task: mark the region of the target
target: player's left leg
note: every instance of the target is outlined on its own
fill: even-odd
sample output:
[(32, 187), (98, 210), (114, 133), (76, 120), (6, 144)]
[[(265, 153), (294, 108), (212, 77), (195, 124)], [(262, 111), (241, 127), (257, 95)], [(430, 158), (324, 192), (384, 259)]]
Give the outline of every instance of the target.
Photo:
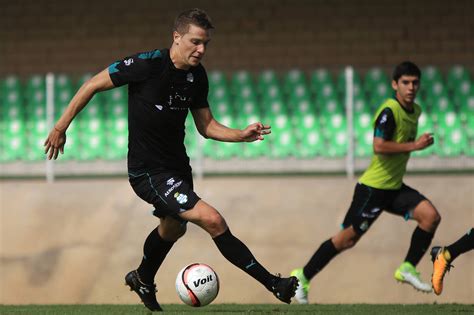
[(255, 258), (247, 246), (232, 234), (224, 219), (216, 209), (201, 199), (192, 209), (180, 213), (181, 218), (196, 224), (208, 232), (213, 239), (219, 250), (226, 259), (258, 281), (262, 284), (280, 300), (286, 303), (290, 303), (291, 299), (294, 295), (298, 283), (296, 277), (284, 278), (270, 274)]
[(396, 212), (405, 211), (401, 214), (407, 219), (413, 219), (417, 221), (418, 225), (415, 229), (412, 235), (409, 249), (404, 261), (395, 272), (394, 276), (396, 280), (410, 284), (416, 289), (423, 292), (431, 292), (431, 285), (422, 281), (420, 277), (420, 273), (416, 270), (416, 266), (430, 246), (432, 239), (441, 219), (440, 215), (432, 203), (417, 191), (403, 184), (399, 196), (393, 201), (393, 208), (391, 212)]

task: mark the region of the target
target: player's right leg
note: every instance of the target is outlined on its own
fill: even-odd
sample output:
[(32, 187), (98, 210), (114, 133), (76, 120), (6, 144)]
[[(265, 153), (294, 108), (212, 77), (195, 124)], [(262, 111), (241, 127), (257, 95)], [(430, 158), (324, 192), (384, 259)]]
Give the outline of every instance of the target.
[(286, 303), (290, 303), (295, 293), (297, 282), (296, 277), (283, 278), (278, 275), (275, 276), (269, 273), (256, 259), (246, 245), (233, 235), (229, 229), (224, 219), (216, 209), (202, 200), (200, 200), (194, 208), (180, 213), (181, 218), (196, 224), (208, 232), (213, 239), (219, 250), (226, 259), (233, 264), (261, 283), (280, 300)]
[(125, 277), (125, 284), (138, 295), (147, 308), (153, 311), (162, 310), (156, 299), (156, 286), (154, 283), (155, 276), (162, 263), (174, 244), (186, 231), (186, 222), (178, 216), (179, 210), (192, 208), (200, 198), (192, 191), (192, 179), (188, 176), (180, 174), (152, 174), (145, 172), (134, 174), (130, 174), (130, 182), (137, 195), (155, 207), (153, 214), (160, 218), (160, 225), (149, 234), (144, 244), (142, 260), (140, 266), (135, 270), (130, 271)]
[(347, 212), (342, 225), (343, 229), (331, 238), (323, 242), (303, 268), (294, 269), (290, 274), (297, 277), (299, 281), (299, 285), (296, 291), (295, 298), (298, 303), (303, 304), (308, 304), (309, 283), (314, 276), (318, 273), (337, 255), (343, 251), (352, 247), (357, 243), (360, 238), (369, 228), (379, 215), (383, 207), (379, 205), (383, 199), (377, 191), (367, 186), (358, 183), (355, 188), (352, 202), (350, 207)]

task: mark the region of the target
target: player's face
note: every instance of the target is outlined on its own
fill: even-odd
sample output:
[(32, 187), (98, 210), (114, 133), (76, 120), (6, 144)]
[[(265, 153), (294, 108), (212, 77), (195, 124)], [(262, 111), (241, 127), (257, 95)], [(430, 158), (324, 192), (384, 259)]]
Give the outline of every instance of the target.
[(392, 87), (396, 92), (396, 96), (399, 102), (403, 105), (409, 105), (413, 104), (420, 86), (420, 81), (419, 77), (415, 76), (407, 75), (403, 75), (396, 81), (392, 81)]
[(205, 54), (207, 46), (211, 39), (210, 30), (206, 30), (196, 25), (190, 24), (188, 32), (186, 34), (182, 35), (177, 32), (174, 32), (174, 42), (176, 46), (178, 60), (174, 60), (176, 68), (187, 69), (190, 67), (199, 65), (201, 61)]

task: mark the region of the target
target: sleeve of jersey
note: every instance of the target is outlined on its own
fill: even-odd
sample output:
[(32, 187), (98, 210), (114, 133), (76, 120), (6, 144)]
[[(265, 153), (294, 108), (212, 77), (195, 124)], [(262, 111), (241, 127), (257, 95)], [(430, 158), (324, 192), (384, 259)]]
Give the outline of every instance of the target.
[(192, 104), (192, 109), (195, 109), (209, 107), (208, 99), (209, 85), (208, 78), (206, 72), (204, 68), (201, 68), (202, 71), (199, 71), (199, 75), (200, 79), (198, 81), (199, 86), (198, 86), (196, 95), (194, 100)]
[(391, 140), (393, 136), (395, 129), (395, 121), (393, 113), (391, 109), (389, 108), (385, 108), (379, 115), (376, 120), (375, 124), (374, 137), (382, 138), (385, 140)]
[(111, 79), (113, 83), (116, 87), (128, 84), (129, 83), (137, 82), (145, 80), (149, 76), (150, 70), (149, 60), (141, 58), (136, 54), (115, 62), (108, 67), (108, 71)]

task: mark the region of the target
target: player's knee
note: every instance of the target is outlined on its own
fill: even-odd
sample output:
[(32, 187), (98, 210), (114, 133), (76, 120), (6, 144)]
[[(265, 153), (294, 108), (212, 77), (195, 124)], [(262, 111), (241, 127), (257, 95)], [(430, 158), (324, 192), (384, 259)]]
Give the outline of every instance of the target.
[(349, 249), (355, 246), (360, 238), (361, 237), (355, 236), (353, 237), (347, 238), (344, 243), (344, 249)]
[(429, 210), (425, 212), (425, 217), (424, 215), (425, 220), (424, 221), (430, 226), (435, 229), (439, 225), (441, 221), (441, 217), (439, 213), (434, 207), (430, 205)]
[(185, 223), (179, 222), (175, 220), (169, 219), (162, 221), (159, 227), (159, 231), (162, 238), (168, 241), (176, 241), (180, 238), (185, 234), (187, 229), (187, 225)]
[(344, 231), (343, 231), (332, 238), (332, 241), (336, 249), (336, 250), (340, 252), (351, 248), (355, 246), (359, 240), (361, 236), (362, 235), (358, 235), (352, 228)]
[(221, 234), (226, 230), (227, 226), (225, 221), (223, 217), (217, 212), (210, 214), (205, 218), (205, 225), (206, 229), (211, 235), (212, 236)]
[(179, 228), (176, 231), (176, 232), (175, 236), (176, 240), (182, 237), (186, 233), (187, 229), (187, 225), (185, 224), (181, 224)]
[(434, 211), (434, 212), (431, 216), (431, 223), (434, 228), (435, 228), (440, 224), (441, 220), (441, 218), (440, 214), (436, 211)]

